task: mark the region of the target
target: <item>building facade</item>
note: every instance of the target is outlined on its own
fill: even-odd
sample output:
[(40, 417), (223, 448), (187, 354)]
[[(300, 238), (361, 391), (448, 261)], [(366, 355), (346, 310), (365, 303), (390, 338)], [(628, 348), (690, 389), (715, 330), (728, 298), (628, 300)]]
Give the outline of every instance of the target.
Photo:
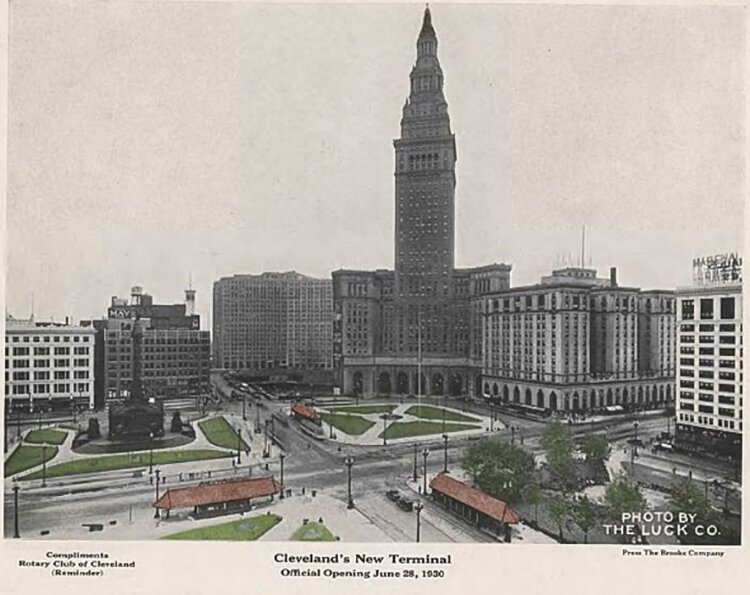
[(370, 271), (342, 270), (333, 272), (334, 322), (333, 332), (335, 377), (343, 392), (349, 394), (404, 394), (461, 395), (474, 391), (473, 371), (481, 366), (480, 295), (510, 286), (510, 266), (503, 263), (469, 269), (454, 268), (455, 228), (456, 146), (443, 90), (444, 77), (437, 55), (437, 37), (427, 8), (417, 42), (417, 59), (410, 75), (410, 92), (402, 111), (401, 136), (394, 141), (395, 161), (395, 269)]
[[(706, 275), (696, 275), (696, 285), (678, 289), (678, 333), (679, 365), (677, 369), (677, 404), (676, 408), (677, 438), (681, 443), (735, 456), (741, 451), (743, 379), (741, 257), (728, 254), (728, 259), (716, 258), (716, 262), (733, 262), (733, 268), (728, 276), (706, 280)], [(697, 268), (704, 268), (697, 258)]]
[(214, 283), (213, 297), (214, 358), (216, 367), (248, 372), (263, 370), (286, 369), (299, 370), (332, 369), (332, 285), (330, 280), (312, 278), (293, 272), (254, 275), (237, 275), (220, 279)]
[(96, 368), (103, 381), (96, 383), (103, 394), (97, 395), (97, 407), (102, 406), (106, 402), (124, 400), (130, 396), (133, 377), (133, 347), (132, 333), (137, 320), (144, 332), (140, 348), (141, 352), (143, 391), (147, 398), (163, 399), (188, 395), (204, 394), (210, 388), (210, 332), (200, 330), (200, 317), (194, 313), (194, 290), (186, 290), (186, 302), (181, 304), (154, 304), (152, 296), (144, 293), (140, 287), (133, 287), (130, 300), (112, 297), (106, 320), (86, 323), (95, 328), (98, 343)]
[(611, 269), (610, 278), (597, 278), (595, 269), (570, 268), (556, 270), (537, 285), (508, 289), (485, 296), (483, 300), (483, 361), (481, 376), (483, 394), (495, 401), (550, 411), (587, 411), (618, 407), (626, 409), (661, 408), (673, 403), (675, 375), (675, 299), (672, 291), (646, 291), (617, 285), (616, 269)]
[(5, 396), (7, 409), (31, 412), (50, 409), (89, 408), (94, 407), (94, 354), (95, 334), (93, 329), (65, 324), (47, 323), (31, 320), (20, 320), (7, 317), (6, 322), (5, 365)]

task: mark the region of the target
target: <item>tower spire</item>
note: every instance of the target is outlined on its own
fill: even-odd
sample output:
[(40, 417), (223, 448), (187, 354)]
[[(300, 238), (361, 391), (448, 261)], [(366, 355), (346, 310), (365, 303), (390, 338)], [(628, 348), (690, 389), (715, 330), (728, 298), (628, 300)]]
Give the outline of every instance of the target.
[(420, 32), (420, 38), (427, 35), (434, 37), (436, 36), (435, 31), (432, 25), (431, 20), (431, 15), (428, 3), (426, 6), (423, 18), (422, 28)]

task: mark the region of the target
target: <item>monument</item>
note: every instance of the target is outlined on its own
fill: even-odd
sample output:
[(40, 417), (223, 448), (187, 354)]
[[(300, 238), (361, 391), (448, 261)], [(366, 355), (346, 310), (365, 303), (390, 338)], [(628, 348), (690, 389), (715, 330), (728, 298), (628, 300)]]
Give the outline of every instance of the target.
[(143, 327), (139, 316), (133, 321), (132, 340), (132, 380), (128, 398), (123, 404), (111, 407), (109, 411), (109, 426), (108, 439), (113, 440), (120, 440), (124, 441), (150, 439), (164, 436), (164, 414), (162, 402), (147, 399), (144, 393), (142, 378), (142, 349)]

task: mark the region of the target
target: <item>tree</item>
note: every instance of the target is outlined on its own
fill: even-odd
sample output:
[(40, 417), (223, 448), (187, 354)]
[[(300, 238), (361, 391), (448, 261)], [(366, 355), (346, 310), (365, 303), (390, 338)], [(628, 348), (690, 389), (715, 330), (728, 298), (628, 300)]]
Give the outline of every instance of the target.
[(624, 512), (639, 512), (645, 510), (646, 506), (646, 502), (637, 485), (630, 480), (624, 473), (618, 472), (607, 486), (605, 492), (605, 500), (612, 513), (620, 520)]
[(575, 468), (573, 456), (574, 445), (568, 429), (561, 422), (556, 422), (547, 426), (542, 437), (542, 445), (545, 449), (548, 466), (551, 472), (558, 477), (562, 490), (575, 476)]
[(590, 434), (585, 437), (582, 447), (582, 450), (585, 455), (588, 462), (594, 463), (599, 462), (604, 463), (610, 457), (611, 449), (607, 437), (603, 434)]
[(695, 535), (694, 531), (681, 539), (683, 543), (696, 544), (729, 544), (737, 542), (738, 536), (733, 535), (732, 527), (723, 521), (719, 513), (713, 509), (711, 503), (704, 490), (690, 478), (684, 478), (673, 486), (669, 502), (670, 510), (674, 513), (684, 512), (695, 516), (691, 526), (702, 525), (707, 526), (712, 524), (720, 527), (719, 535), (715, 536), (705, 535), (701, 536)]
[(564, 498), (557, 496), (548, 499), (548, 508), (550, 515), (558, 527), (559, 533), (559, 538), (561, 543), (564, 541), (563, 536), (563, 527), (567, 519), (568, 509), (568, 503)]
[(538, 527), (538, 506), (542, 500), (542, 493), (540, 487), (535, 483), (531, 483), (526, 487), (525, 494), (525, 498), (528, 503), (534, 505), (534, 525)]
[(574, 521), (584, 533), (584, 543), (588, 543), (587, 539), (588, 533), (593, 526), (596, 520), (596, 512), (594, 506), (587, 496), (584, 496), (576, 501), (572, 511)]
[(89, 440), (95, 440), (100, 438), (101, 434), (98, 420), (95, 418), (90, 418), (88, 424), (88, 431), (87, 433)]
[(527, 484), (533, 472), (535, 464), (533, 456), (521, 449), (503, 442), (486, 439), (469, 447), (463, 454), (463, 467), (470, 473), (481, 490), (504, 501), (514, 500), (520, 495)]
[(182, 423), (181, 416), (179, 411), (174, 411), (171, 422), (170, 431), (174, 433), (180, 433), (182, 430)]

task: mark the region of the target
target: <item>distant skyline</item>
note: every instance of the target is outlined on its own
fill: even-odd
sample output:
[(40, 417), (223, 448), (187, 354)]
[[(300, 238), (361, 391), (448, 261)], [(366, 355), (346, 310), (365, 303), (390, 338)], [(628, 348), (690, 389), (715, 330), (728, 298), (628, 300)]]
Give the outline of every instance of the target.
[[(224, 276), (293, 270), (313, 277), (329, 277), (332, 270), (393, 268), (393, 139), (397, 137), (424, 4), (348, 5), (138, 2), (79, 3), (30, 1), (10, 4), (9, 117), (6, 312), (20, 318), (29, 316), (33, 292), (36, 319), (105, 317), (111, 296), (128, 297), (132, 285), (140, 285), (160, 303), (181, 303), (190, 275), (203, 328), (207, 328), (212, 282)], [(586, 226), (586, 252), (602, 277), (615, 265), (621, 285), (669, 289), (690, 284), (692, 257), (742, 249), (744, 182), (744, 20), (742, 7), (465, 5), (431, 4), (451, 121), (457, 144), (456, 267), (509, 262), (513, 286), (533, 284), (560, 264), (561, 254), (579, 261), (582, 225)]]

